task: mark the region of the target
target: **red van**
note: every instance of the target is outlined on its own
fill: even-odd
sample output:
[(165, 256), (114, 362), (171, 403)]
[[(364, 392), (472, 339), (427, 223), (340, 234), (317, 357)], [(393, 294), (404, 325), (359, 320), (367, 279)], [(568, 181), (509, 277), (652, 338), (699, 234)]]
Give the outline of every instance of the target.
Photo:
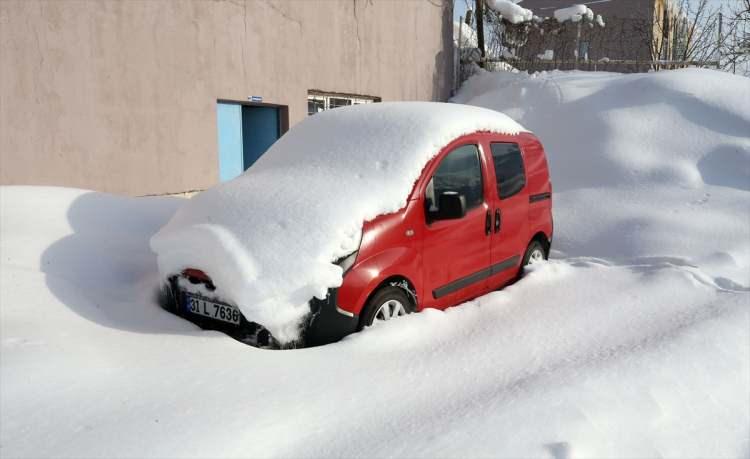
[[(525, 265), (546, 259), (549, 253), (553, 232), (551, 184), (544, 150), (539, 140), (531, 133), (524, 132), (514, 135), (477, 132), (454, 139), (428, 162), (409, 195), (406, 206), (397, 212), (379, 216), (364, 224), (359, 249), (335, 262), (344, 270), (342, 285), (329, 290), (325, 300), (310, 300), (310, 314), (303, 336), (304, 346), (331, 343), (378, 321), (385, 321), (426, 308), (444, 309), (500, 288), (518, 278)], [(213, 287), (210, 277), (198, 268), (190, 268), (171, 278), (165, 304), (168, 309), (187, 318), (204, 328), (221, 330), (238, 339), (256, 345), (273, 346), (273, 337), (260, 325), (247, 321), (236, 306), (215, 301), (206, 301), (182, 291), (177, 280)]]
[(314, 315), (307, 333), (308, 341), (316, 344), (331, 342), (374, 323), (430, 308), (444, 309), (500, 288), (517, 278), (525, 265), (545, 260), (549, 253), (553, 232), (551, 184), (544, 149), (536, 136), (526, 132), (513, 136), (478, 132), (457, 138), (443, 149), (427, 166), (410, 195), (407, 206), (399, 212), (381, 216), (365, 224), (360, 251), (339, 262), (346, 270), (342, 286), (330, 292), (326, 301), (314, 300), (311, 304)]

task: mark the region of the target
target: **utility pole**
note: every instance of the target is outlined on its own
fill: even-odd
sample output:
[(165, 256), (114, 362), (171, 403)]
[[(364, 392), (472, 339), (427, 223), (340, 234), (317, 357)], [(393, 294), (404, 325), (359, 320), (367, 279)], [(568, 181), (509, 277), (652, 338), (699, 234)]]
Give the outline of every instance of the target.
[(463, 30), (462, 32), (463, 22), (463, 17), (459, 17), (459, 33), (457, 41), (458, 45), (456, 63), (454, 70), (454, 94), (458, 91), (460, 83), (461, 73), (461, 60), (462, 40)]
[(477, 25), (477, 40), (480, 51), (481, 58), (480, 59), (480, 65), (483, 69), (485, 66), (485, 54), (484, 31), (484, 16), (483, 14), (484, 0), (476, 0), (476, 9), (475, 7), (476, 14), (475, 14)]

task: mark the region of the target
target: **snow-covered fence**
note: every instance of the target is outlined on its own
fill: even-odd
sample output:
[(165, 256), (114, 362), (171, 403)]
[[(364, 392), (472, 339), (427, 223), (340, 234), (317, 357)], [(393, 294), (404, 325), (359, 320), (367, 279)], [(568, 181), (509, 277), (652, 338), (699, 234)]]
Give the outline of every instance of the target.
[(558, 69), (604, 70), (622, 72), (637, 72), (688, 67), (704, 67), (733, 70), (739, 63), (750, 62), (750, 37), (745, 30), (750, 24), (750, 7), (739, 8), (724, 16), (706, 0), (673, 0), (657, 3), (664, 7), (655, 11), (639, 9), (605, 17), (593, 10), (595, 3), (575, 4), (552, 11), (546, 11), (549, 17), (539, 17), (516, 0), (485, 0), (484, 17), (486, 44), (486, 52), (480, 60), (464, 61), (462, 76), (470, 75), (477, 64), (489, 69), (498, 67), (532, 71)]
[[(546, 36), (546, 41), (552, 40), (561, 42), (570, 38), (564, 33), (560, 33), (570, 29), (578, 30), (571, 44), (574, 48), (572, 53), (576, 59), (585, 58), (585, 50), (581, 53), (579, 43), (582, 35), (581, 29), (602, 29), (606, 25), (603, 17), (594, 13), (592, 9), (586, 5), (578, 4), (556, 10), (552, 17), (543, 18), (535, 15), (533, 11), (522, 7), (518, 4), (518, 0), (486, 0), (487, 7), (484, 11), (484, 19), (489, 29), (488, 38), (488, 51), (485, 56), (486, 62), (490, 62), (497, 59), (504, 59), (510, 63), (520, 57), (528, 58), (528, 54), (524, 52), (530, 40), (540, 42), (538, 38)], [(551, 49), (558, 48), (559, 53), (561, 47), (556, 44)], [(538, 54), (545, 55), (545, 50), (539, 50)]]
[(638, 72), (645, 72), (653, 69), (655, 63), (662, 70), (666, 70), (693, 67), (719, 69), (721, 64), (718, 60), (700, 61), (662, 60), (658, 61), (642, 60), (610, 59), (606, 58), (574, 61), (574, 59), (561, 59), (547, 58), (543, 54), (532, 58), (519, 58), (508, 61), (487, 60), (489, 68), (495, 68), (499, 63), (521, 71), (535, 72), (539, 71), (562, 70), (608, 71), (629, 73)]

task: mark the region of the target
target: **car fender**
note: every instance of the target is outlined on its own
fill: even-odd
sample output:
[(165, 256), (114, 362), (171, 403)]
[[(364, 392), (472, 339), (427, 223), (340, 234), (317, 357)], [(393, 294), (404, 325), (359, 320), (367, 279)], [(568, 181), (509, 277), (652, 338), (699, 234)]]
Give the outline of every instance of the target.
[(419, 254), (416, 248), (401, 246), (384, 250), (364, 260), (358, 261), (350, 272), (345, 275), (342, 285), (338, 290), (338, 308), (359, 315), (368, 298), (380, 284), (389, 278), (396, 276), (406, 278), (416, 289), (419, 270)]

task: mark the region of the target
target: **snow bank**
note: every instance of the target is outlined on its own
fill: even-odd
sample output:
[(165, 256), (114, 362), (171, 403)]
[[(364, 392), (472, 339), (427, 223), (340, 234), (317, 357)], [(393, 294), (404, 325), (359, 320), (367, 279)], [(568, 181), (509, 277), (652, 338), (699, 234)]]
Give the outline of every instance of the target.
[(266, 351), (248, 347), (220, 333), (203, 330), (161, 309), (152, 296), (160, 278), (147, 241), (169, 220), (183, 199), (131, 198), (60, 188), (0, 187), (0, 441), (3, 457), (554, 457), (558, 458), (649, 457), (747, 458), (750, 417), (750, 299), (747, 258), (750, 212), (750, 115), (747, 80), (711, 71), (681, 71), (646, 75), (570, 72), (527, 76), (482, 74), (466, 83), (458, 99), (503, 108), (539, 134), (547, 149), (555, 188), (555, 258), (506, 289), (443, 312), (431, 310), (370, 328), (333, 345), (290, 351)]
[[(515, 285), (444, 312), (431, 310), (368, 329), (334, 345), (291, 351), (264, 351), (243, 345), (220, 333), (207, 331), (162, 310), (151, 297), (157, 282), (156, 261), (146, 241), (171, 217), (181, 199), (125, 198), (98, 193), (50, 188), (0, 187), (0, 435), (3, 457), (428, 457), (746, 457), (750, 407), (744, 402), (750, 392), (750, 293), (724, 289), (693, 268), (664, 260), (619, 266), (600, 259), (572, 258), (541, 265)], [(591, 205), (616, 210), (605, 200)]]
[(531, 21), (533, 18), (533, 12), (520, 6), (515, 2), (508, 0), (487, 0), (486, 3), (487, 7), (491, 8), (501, 14), (504, 19), (514, 24)]
[(750, 84), (747, 78), (708, 70), (690, 69), (676, 71), (626, 75), (606, 73), (556, 72), (533, 75), (482, 73), (467, 81), (454, 101), (501, 110), (534, 131), (546, 146), (555, 193), (555, 248), (566, 256), (597, 256), (625, 263), (648, 259), (660, 259), (698, 268), (721, 285), (750, 287)]
[(568, 7), (555, 10), (553, 15), (558, 22), (563, 22), (568, 21), (577, 22), (581, 21), (585, 17), (590, 21), (594, 20), (594, 14), (592, 10), (585, 5), (578, 4)]
[(310, 312), (307, 303), (313, 296), (324, 298), (328, 288), (340, 286), (342, 270), (331, 262), (358, 249), (363, 222), (382, 214), (396, 211), (404, 206), (415, 181), (428, 161), (457, 136), (477, 131), (516, 133), (524, 128), (501, 113), (475, 107), (423, 102), (371, 104), (342, 108), (317, 114), (298, 124), (273, 145), (265, 155), (240, 177), (206, 191), (189, 200), (151, 241), (151, 247), (158, 255), (160, 273), (164, 279), (189, 267), (202, 269), (213, 279), (218, 298), (236, 303), (247, 319), (264, 325), (282, 343), (298, 338), (299, 322)]

